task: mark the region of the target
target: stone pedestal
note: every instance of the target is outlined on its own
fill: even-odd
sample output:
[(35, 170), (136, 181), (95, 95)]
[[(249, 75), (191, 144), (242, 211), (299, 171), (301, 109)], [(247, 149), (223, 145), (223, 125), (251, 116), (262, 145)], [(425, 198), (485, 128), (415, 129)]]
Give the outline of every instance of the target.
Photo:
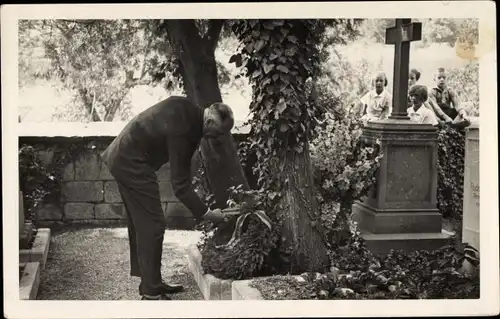
[(364, 129), (362, 139), (368, 144), (372, 144), (377, 140), (381, 140), (381, 150), (384, 156), (377, 174), (377, 182), (367, 197), (353, 205), (353, 219), (358, 222), (362, 236), (365, 240), (370, 250), (377, 254), (386, 254), (392, 249), (408, 251), (425, 249), (433, 250), (447, 244), (453, 234), (442, 229), (442, 218), (437, 208), (437, 162), (438, 146), (436, 129), (432, 125), (415, 123), (408, 120), (386, 119), (386, 120), (368, 123)]
[(479, 160), (479, 127), (477, 123), (473, 123), (466, 131), (465, 150), (464, 177), (463, 222), (463, 233), (462, 238), (463, 242), (469, 244), (479, 251), (479, 230), (480, 220), (479, 216), (480, 210), (480, 199)]

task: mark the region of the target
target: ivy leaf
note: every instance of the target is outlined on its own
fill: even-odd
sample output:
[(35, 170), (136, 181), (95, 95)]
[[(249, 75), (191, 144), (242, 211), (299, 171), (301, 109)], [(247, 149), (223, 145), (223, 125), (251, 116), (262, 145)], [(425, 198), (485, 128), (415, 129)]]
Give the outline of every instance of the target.
[(280, 126), (280, 132), (284, 133), (285, 132), (289, 129), (289, 125), (285, 123), (282, 123)]
[(272, 20), (267, 20), (265, 21), (264, 21), (262, 25), (265, 26), (263, 27), (269, 30), (273, 30), (275, 27), (275, 26)]
[(297, 37), (293, 36), (294, 35), (290, 35), (287, 37), (288, 41), (289, 41), (293, 43), (298, 43), (298, 41)]
[(278, 74), (274, 74), (272, 77), (273, 81), (277, 82), (276, 81), (280, 78), (280, 75)]
[(232, 55), (229, 60), (229, 63), (235, 63), (236, 67), (240, 67), (242, 64), (242, 57), (240, 53), (234, 55)]
[(284, 28), (280, 28), (280, 32), (284, 35), (282, 36), (287, 36), (288, 32), (289, 34), (289, 29)]
[(284, 24), (284, 20), (273, 20), (273, 24), (276, 26), (283, 26)]
[(268, 58), (270, 59), (268, 60), (272, 60), (271, 61), (276, 59), (277, 57), (278, 59), (278, 55), (277, 55), (273, 53), (271, 53)]
[(254, 42), (249, 42), (245, 47), (246, 51), (249, 53), (251, 53), (253, 51), (254, 47)]
[(280, 114), (285, 110), (287, 106), (285, 101), (282, 97), (277, 105), (277, 109)]
[(261, 39), (257, 41), (254, 47), (254, 48), (257, 52), (261, 50), (265, 45), (266, 44), (264, 40)]
[[(291, 76), (287, 74), (280, 74), (280, 77), (282, 81), (286, 84), (289, 84), (291, 81)], [(283, 87), (282, 89), (284, 89)]]
[(259, 70), (257, 70), (253, 72), (252, 77), (254, 79), (261, 75), (263, 73)]
[(263, 65), (264, 73), (267, 74), (273, 69), (275, 65), (273, 64), (268, 64), (264, 63)]
[(288, 56), (292, 56), (296, 54), (298, 50), (298, 46), (296, 45), (291, 45), (293, 46), (289, 46), (286, 50), (285, 48), (285, 55)]
[(277, 69), (282, 72), (287, 73), (289, 73), (289, 69), (285, 66), (284, 65), (280, 65), (276, 67), (278, 68)]

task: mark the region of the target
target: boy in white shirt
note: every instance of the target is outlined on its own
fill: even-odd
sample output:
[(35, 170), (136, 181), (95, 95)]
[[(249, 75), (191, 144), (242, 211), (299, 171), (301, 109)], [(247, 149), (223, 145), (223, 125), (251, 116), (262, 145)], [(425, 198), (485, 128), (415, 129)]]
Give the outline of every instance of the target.
[(422, 85), (414, 85), (409, 89), (409, 94), (412, 106), (407, 109), (408, 115), (412, 121), (425, 124), (438, 125), (439, 123), (433, 111), (422, 105), (427, 101), (428, 97), (428, 92), (426, 87)]

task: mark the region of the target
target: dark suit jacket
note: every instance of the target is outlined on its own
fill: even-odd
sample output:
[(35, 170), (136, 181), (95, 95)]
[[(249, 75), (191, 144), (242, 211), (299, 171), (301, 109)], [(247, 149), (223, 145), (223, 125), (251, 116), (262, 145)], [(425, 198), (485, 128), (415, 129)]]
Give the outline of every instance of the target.
[(139, 114), (130, 121), (121, 132), (102, 154), (103, 159), (115, 179), (130, 187), (140, 188), (147, 183), (156, 182), (156, 176), (153, 172), (169, 161), (172, 186), (176, 196), (193, 214), (197, 220), (207, 211), (207, 207), (195, 192), (191, 184), (191, 159), (200, 142), (203, 135), (203, 109), (195, 105), (186, 98), (177, 96), (172, 96), (158, 103)]

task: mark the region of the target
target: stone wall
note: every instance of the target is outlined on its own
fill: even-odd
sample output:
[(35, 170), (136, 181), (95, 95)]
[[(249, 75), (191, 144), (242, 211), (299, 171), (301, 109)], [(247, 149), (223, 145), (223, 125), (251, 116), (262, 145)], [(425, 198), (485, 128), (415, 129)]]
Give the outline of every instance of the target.
[[(100, 154), (112, 141), (121, 127), (114, 124), (115, 130), (111, 130), (100, 122), (101, 125), (93, 125), (71, 129), (72, 132), (79, 132), (79, 136), (69, 132), (52, 128), (55, 132), (48, 134), (45, 127), (43, 135), (32, 127), (20, 131), (26, 134), (19, 136), (19, 145), (27, 144), (33, 146), (43, 163), (48, 167), (53, 166), (64, 158), (62, 167), (58, 167), (61, 173), (61, 190), (60, 195), (38, 209), (36, 213), (38, 223), (43, 225), (52, 224), (126, 224), (126, 211), (116, 182), (101, 159)], [(167, 223), (167, 227), (173, 229), (191, 229), (194, 225), (191, 212), (175, 197), (170, 180), (169, 163), (158, 169), (157, 174), (162, 205)], [(237, 133), (233, 134), (236, 141), (242, 140), (247, 135)], [(105, 128), (100, 134), (98, 128)]]
[(480, 157), (479, 150), (479, 123), (474, 123), (466, 131), (464, 174), (463, 222), (463, 242), (467, 242), (475, 248), (479, 250), (480, 236), (480, 191), (479, 168), (479, 161)]

